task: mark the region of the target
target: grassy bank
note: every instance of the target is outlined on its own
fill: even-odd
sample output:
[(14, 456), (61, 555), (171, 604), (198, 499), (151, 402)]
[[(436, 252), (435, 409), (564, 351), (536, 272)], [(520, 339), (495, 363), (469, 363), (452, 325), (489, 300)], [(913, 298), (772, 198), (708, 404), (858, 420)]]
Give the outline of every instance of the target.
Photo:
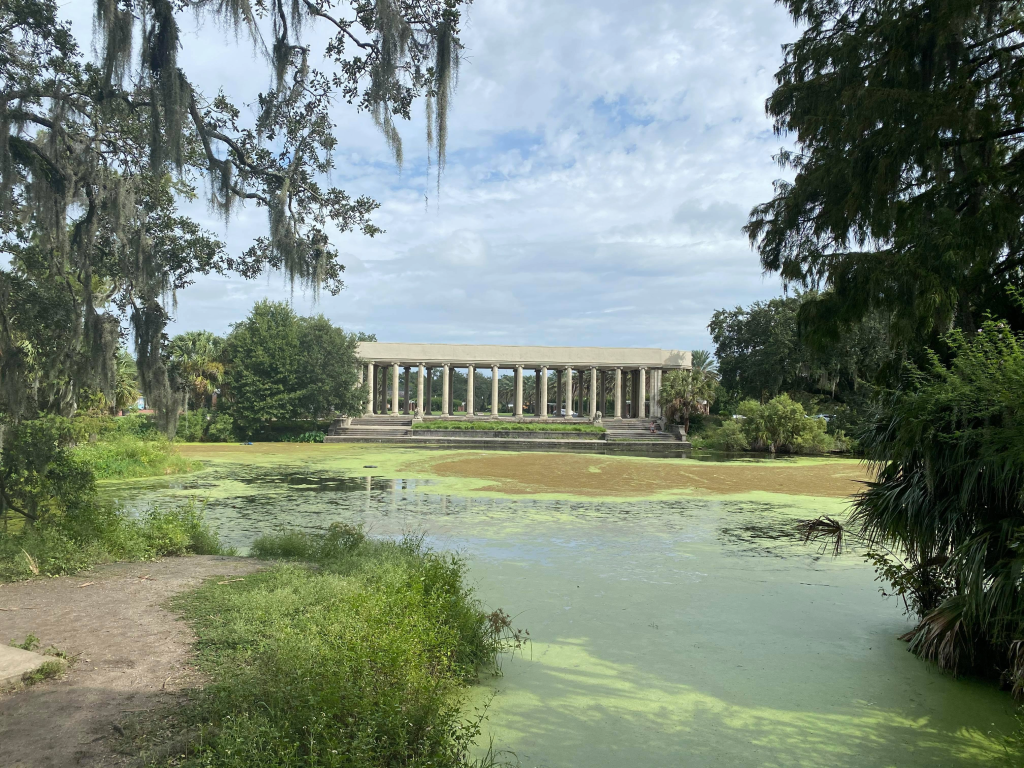
[(464, 582), (465, 566), (459, 558), (427, 551), (419, 540), (367, 540), (359, 529), (336, 525), (323, 536), (295, 533), (256, 541), (252, 555), (296, 561), (242, 579), (212, 582), (172, 602), (196, 632), (197, 663), (210, 680), (190, 706), (174, 715), (173, 733), (186, 734), (188, 756), (160, 764), (176, 766), (346, 768), (397, 766), (469, 766), (468, 749), (479, 731), (479, 722), (464, 718), (461, 690), (483, 670), (492, 669), (505, 642), (516, 642), (502, 613), (486, 615)]
[(157, 430), (152, 421), (141, 415), (120, 417), (77, 417), (71, 420), (78, 443), (73, 452), (74, 456), (89, 467), (96, 479), (128, 479), (184, 473), (201, 468), (201, 463), (181, 456), (171, 442)]
[(414, 424), (412, 428), (416, 430), (469, 430), (492, 431), (519, 431), (532, 432), (536, 431), (557, 432), (593, 433), (603, 433), (607, 430), (603, 427), (591, 424), (546, 423), (540, 420), (524, 422), (496, 421), (443, 421), (439, 420)]
[(192, 500), (177, 506), (156, 510), (141, 518), (130, 517), (116, 509), (94, 506), (76, 510), (74, 514), (51, 518), (30, 526), (19, 526), (17, 530), (0, 531), (0, 582), (20, 580), (37, 576), (54, 576), (71, 574), (103, 562), (149, 560), (164, 556), (195, 554), (220, 554), (224, 552), (216, 536), (205, 522), (201, 505)]

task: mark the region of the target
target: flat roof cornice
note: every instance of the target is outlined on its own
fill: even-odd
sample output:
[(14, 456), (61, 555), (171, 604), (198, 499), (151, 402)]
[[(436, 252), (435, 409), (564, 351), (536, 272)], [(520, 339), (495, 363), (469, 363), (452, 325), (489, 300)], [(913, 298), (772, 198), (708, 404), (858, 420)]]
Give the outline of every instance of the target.
[(568, 347), (372, 342), (359, 342), (357, 350), (358, 358), (379, 364), (426, 365), (432, 367), (447, 364), (457, 367), (475, 366), (486, 367), (493, 365), (508, 368), (520, 365), (525, 368), (546, 367), (650, 368), (679, 369), (690, 368), (690, 351), (666, 350), (654, 348)]

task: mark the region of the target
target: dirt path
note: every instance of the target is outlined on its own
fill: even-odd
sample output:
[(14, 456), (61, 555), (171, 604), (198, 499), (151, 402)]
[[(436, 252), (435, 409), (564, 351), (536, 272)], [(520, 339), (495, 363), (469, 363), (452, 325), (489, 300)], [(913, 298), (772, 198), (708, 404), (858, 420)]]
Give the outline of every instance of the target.
[(245, 558), (200, 556), (166, 559), (149, 563), (127, 563), (102, 566), (77, 576), (0, 585), (0, 642), (21, 641), (31, 633), (40, 638), (42, 649), (52, 645), (78, 658), (64, 677), (0, 696), (0, 765), (4, 768), (57, 768), (119, 764), (110, 747), (115, 723), (132, 713), (170, 702), (187, 686), (193, 673), (187, 661), (192, 632), (159, 604), (171, 596), (192, 587), (211, 576), (235, 576), (257, 570), (265, 564)]

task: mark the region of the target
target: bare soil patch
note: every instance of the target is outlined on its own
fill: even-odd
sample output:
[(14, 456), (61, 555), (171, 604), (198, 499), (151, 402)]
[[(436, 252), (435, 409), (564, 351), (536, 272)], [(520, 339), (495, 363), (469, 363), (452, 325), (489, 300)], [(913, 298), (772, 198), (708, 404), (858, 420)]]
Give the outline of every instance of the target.
[(31, 633), (40, 638), (42, 649), (52, 645), (74, 657), (70, 670), (61, 678), (0, 695), (0, 765), (4, 768), (61, 768), (120, 765), (125, 759), (114, 754), (115, 725), (133, 714), (176, 702), (184, 689), (199, 681), (189, 662), (189, 650), (193, 637), (188, 627), (160, 605), (170, 597), (215, 576), (238, 577), (267, 565), (247, 558), (216, 556), (191, 556), (146, 563), (122, 563), (100, 566), (76, 576), (0, 585), (0, 642), (21, 641)]
[(781, 462), (715, 462), (648, 460), (581, 454), (514, 453), (502, 454), (448, 456), (431, 461), (430, 472), (443, 477), (479, 478), (494, 482), (481, 490), (520, 495), (550, 493), (597, 497), (633, 497), (681, 490), (713, 494), (739, 494), (759, 491), (784, 494), (832, 497), (846, 497), (862, 489), (862, 483), (870, 479), (867, 469), (862, 463), (852, 460), (788, 463)]

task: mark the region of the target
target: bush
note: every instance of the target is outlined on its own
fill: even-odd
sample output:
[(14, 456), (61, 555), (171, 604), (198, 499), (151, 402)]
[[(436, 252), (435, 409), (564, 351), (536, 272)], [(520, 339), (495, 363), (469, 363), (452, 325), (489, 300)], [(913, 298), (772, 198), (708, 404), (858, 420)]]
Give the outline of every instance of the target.
[(97, 479), (124, 479), (189, 472), (199, 468), (201, 464), (180, 455), (171, 443), (162, 438), (150, 440), (116, 433), (103, 439), (80, 445), (73, 452), (75, 457), (91, 468)]
[(759, 450), (771, 450), (780, 452), (823, 453), (832, 449), (834, 441), (826, 432), (827, 424), (823, 418), (808, 418), (802, 405), (783, 394), (763, 404), (753, 400), (747, 400), (740, 403), (738, 411), (744, 418), (740, 429), (752, 448)]
[(210, 442), (234, 442), (237, 438), (235, 425), (231, 416), (225, 413), (219, 412), (213, 416), (208, 425), (206, 431), (206, 439)]
[(357, 528), (337, 524), (324, 534), (289, 532), (260, 539), (252, 550), (262, 556), (311, 559), (318, 568), (285, 565), (230, 583), (210, 583), (173, 601), (195, 630), (198, 665), (211, 679), (181, 716), (181, 731), (193, 726), (207, 729), (190, 746), (180, 766), (327, 766), (352, 768), (394, 766), (469, 766), (468, 751), (479, 730), (479, 721), (465, 721), (460, 711), (460, 686), (476, 678), (481, 667), (493, 666), (500, 643), (493, 617), (486, 616), (465, 584), (465, 566), (461, 559), (424, 550), (420, 539), (370, 540)]
[(734, 452), (746, 450), (750, 447), (747, 439), (744, 435), (739, 424), (734, 420), (730, 419), (717, 428), (710, 430), (705, 434), (699, 437), (700, 443), (695, 446), (715, 450), (730, 452)]
[(124, 560), (148, 560), (163, 556), (194, 554), (220, 554), (224, 552), (216, 535), (205, 521), (202, 506), (191, 500), (176, 507), (155, 510), (138, 519), (109, 507), (94, 506), (79, 510), (73, 515), (51, 518), (42, 523), (24, 527), (15, 533), (0, 534), (0, 581), (12, 581), (38, 575), (54, 576), (74, 573), (97, 563)]

